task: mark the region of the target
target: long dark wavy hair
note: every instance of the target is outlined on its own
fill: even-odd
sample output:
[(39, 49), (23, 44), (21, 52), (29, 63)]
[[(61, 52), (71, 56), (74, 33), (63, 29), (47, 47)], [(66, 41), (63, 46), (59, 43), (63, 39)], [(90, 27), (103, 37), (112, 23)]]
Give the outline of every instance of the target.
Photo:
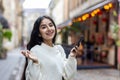
[(36, 45), (41, 45), (42, 41), (43, 43), (43, 38), (39, 36), (40, 33), (39, 28), (43, 19), (47, 18), (48, 19), (52, 22), (55, 28), (55, 35), (52, 41), (54, 43), (55, 43), (55, 39), (57, 34), (57, 31), (56, 26), (53, 20), (48, 16), (39, 16), (41, 17), (37, 17), (39, 18), (35, 21), (33, 29), (31, 34), (29, 43), (27, 45), (27, 49), (29, 50)]
[[(52, 22), (55, 28), (55, 34), (53, 39), (52, 42), (55, 43), (55, 39), (57, 34), (57, 31), (56, 26), (53, 20), (48, 16), (41, 16), (43, 17), (38, 17), (38, 18), (35, 22), (33, 28), (30, 38), (30, 40), (27, 45), (27, 49), (29, 50), (36, 45), (41, 45), (42, 41), (43, 43), (43, 38), (39, 36), (40, 33), (39, 28), (43, 19), (47, 18), (48, 19)], [(22, 77), (22, 80), (26, 80), (25, 76), (25, 72), (28, 64), (28, 60), (26, 57), (26, 62), (24, 70)]]

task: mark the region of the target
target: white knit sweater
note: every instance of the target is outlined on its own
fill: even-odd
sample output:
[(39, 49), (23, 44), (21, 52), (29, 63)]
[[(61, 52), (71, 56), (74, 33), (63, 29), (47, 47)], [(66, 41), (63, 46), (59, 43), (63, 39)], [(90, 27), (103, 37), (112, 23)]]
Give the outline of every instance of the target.
[(56, 45), (53, 47), (51, 47), (43, 43), (41, 45), (37, 45), (32, 48), (31, 50), (34, 55), (37, 56), (39, 63), (37, 64), (32, 62), (32, 60), (28, 60), (28, 65), (26, 69), (26, 80), (62, 80), (62, 75), (65, 79), (66, 80), (71, 80), (74, 76), (76, 71), (77, 65), (76, 59), (73, 57), (69, 56), (67, 60), (66, 57), (66, 56), (62, 47), (63, 46), (57, 45)]

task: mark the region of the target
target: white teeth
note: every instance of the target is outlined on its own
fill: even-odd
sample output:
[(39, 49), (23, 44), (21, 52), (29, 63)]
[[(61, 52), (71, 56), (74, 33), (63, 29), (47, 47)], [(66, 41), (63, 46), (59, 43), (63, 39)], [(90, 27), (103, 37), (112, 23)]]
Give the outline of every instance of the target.
[(54, 32), (51, 31), (46, 34), (52, 34)]
[(52, 32), (49, 32), (45, 34), (50, 35), (54, 33)]

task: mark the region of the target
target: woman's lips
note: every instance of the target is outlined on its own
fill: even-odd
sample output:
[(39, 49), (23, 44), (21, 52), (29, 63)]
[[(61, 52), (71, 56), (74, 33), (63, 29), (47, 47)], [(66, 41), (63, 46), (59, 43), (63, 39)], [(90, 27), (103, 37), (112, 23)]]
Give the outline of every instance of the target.
[(48, 35), (53, 35), (54, 31), (50, 31), (50, 32), (45, 33)]

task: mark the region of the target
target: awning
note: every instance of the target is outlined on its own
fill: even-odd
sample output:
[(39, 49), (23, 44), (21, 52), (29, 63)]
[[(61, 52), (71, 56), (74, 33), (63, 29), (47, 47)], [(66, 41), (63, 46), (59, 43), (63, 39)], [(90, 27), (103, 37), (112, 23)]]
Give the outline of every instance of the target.
[[(86, 13), (88, 13), (98, 8), (100, 8), (109, 3), (113, 1), (114, 0), (104, 0), (106, 1), (102, 1), (102, 2), (95, 5), (86, 9), (83, 11), (82, 11), (77, 15), (73, 18), (74, 19)], [(72, 23), (72, 19), (69, 20), (68, 20), (58, 25), (57, 28), (61, 28), (67, 26)]]
[(9, 26), (8, 21), (4, 18), (2, 14), (0, 14), (0, 23), (3, 27), (4, 28), (9, 28)]
[(72, 22), (71, 18), (70, 20), (68, 20), (58, 25), (57, 28), (62, 28), (71, 24)]
[(77, 15), (73, 18), (76, 18), (86, 13), (88, 13), (98, 8), (100, 8), (108, 3), (113, 2), (113, 0), (104, 0), (106, 1), (102, 1), (102, 2), (95, 5), (86, 9), (82, 11)]

